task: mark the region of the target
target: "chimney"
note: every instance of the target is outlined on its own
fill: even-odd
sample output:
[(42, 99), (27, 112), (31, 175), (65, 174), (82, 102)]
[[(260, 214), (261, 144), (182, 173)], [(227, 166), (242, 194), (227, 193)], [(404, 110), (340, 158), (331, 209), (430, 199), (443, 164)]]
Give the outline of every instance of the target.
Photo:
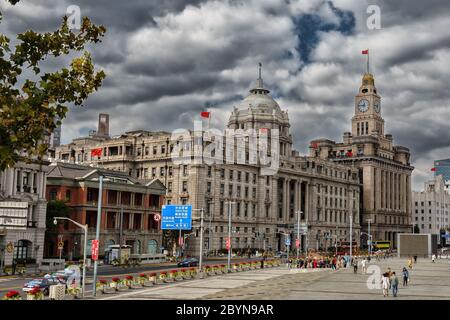
[(97, 136), (105, 137), (109, 137), (109, 114), (105, 114), (101, 113), (102, 114), (99, 114), (98, 128), (97, 132)]

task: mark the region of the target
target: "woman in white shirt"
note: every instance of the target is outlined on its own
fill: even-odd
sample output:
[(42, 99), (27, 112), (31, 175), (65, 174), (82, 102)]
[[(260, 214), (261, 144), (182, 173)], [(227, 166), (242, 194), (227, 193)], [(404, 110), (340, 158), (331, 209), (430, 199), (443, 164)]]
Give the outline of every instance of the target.
[(390, 285), (390, 282), (389, 277), (387, 273), (384, 273), (382, 276), (381, 282), (383, 291), (383, 295), (384, 297), (388, 296), (389, 289)]

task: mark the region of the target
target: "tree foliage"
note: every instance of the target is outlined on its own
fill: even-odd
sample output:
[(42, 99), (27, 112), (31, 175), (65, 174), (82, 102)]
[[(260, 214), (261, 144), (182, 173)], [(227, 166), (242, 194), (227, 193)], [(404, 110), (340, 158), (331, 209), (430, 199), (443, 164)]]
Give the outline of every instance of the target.
[(56, 200), (52, 200), (47, 203), (46, 222), (46, 230), (48, 231), (52, 231), (56, 230), (56, 226), (54, 223), (54, 217), (68, 217), (70, 212), (70, 209), (64, 201)]
[[(91, 56), (85, 49), (86, 44), (100, 42), (106, 30), (104, 26), (98, 26), (92, 23), (87, 17), (83, 18), (80, 29), (75, 32), (69, 28), (66, 17), (64, 17), (60, 28), (54, 32), (39, 33), (29, 30), (17, 35), (18, 44), (12, 49), (10, 45), (10, 39), (0, 33), (0, 171), (8, 167), (12, 167), (24, 154), (30, 157), (41, 159), (48, 149), (48, 143), (47, 139), (66, 114), (68, 110), (68, 105), (82, 106), (87, 97), (100, 87), (105, 76), (103, 71), (95, 71)], [(66, 56), (72, 53), (84, 51), (79, 57), (73, 59), (69, 66), (53, 72), (41, 72), (40, 64), (44, 61), (54, 57)], [(23, 79), (22, 73), (27, 69), (31, 70), (33, 75), (30, 79)], [(5, 0), (15, 5), (20, 0)], [(0, 11), (0, 24), (3, 15)]]

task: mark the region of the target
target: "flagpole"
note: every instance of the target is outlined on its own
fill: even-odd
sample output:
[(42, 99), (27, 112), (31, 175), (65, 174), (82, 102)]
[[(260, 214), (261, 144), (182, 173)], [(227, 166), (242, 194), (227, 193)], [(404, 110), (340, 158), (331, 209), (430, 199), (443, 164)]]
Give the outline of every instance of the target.
[(368, 49), (367, 58), (367, 72), (369, 75), (370, 71), (370, 67), (369, 69), (370, 65), (370, 52)]

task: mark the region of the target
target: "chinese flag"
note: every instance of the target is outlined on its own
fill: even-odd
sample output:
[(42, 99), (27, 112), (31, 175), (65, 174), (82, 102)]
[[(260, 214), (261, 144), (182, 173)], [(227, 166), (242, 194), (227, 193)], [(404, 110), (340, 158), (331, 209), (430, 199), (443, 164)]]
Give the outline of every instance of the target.
[(348, 158), (349, 157), (353, 157), (353, 153), (350, 151), (348, 152), (347, 153)]
[(210, 112), (206, 111), (202, 111), (204, 112), (200, 112), (202, 113), (200, 114), (202, 118), (209, 118), (210, 116)]
[(432, 168), (431, 171), (435, 172), (436, 170), (436, 168)]
[(363, 49), (362, 54), (365, 55), (369, 54), (369, 50), (367, 49), (368, 50), (364, 50)]
[(92, 149), (91, 152), (91, 156), (99, 156), (99, 158), (102, 154), (102, 148), (95, 148), (97, 149)]
[(318, 148), (318, 144), (316, 143), (312, 143), (310, 147), (315, 149)]

